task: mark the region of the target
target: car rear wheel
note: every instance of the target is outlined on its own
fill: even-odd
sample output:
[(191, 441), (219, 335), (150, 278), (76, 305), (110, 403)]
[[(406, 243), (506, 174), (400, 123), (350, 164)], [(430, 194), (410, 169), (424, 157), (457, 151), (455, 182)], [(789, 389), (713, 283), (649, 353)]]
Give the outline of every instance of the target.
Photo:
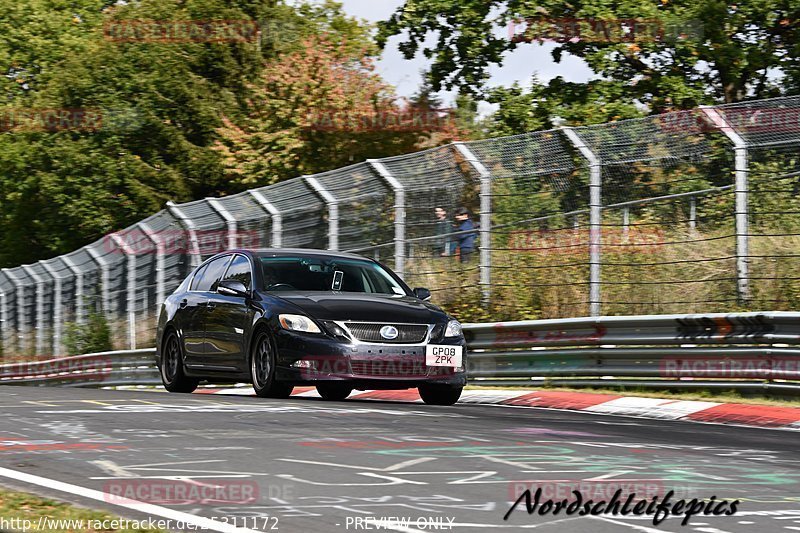
[(169, 333), (161, 353), (161, 357), (160, 372), (163, 385), (167, 391), (175, 393), (191, 393), (198, 387), (199, 380), (185, 376), (184, 372), (181, 345), (177, 335), (174, 331)]
[(455, 387), (431, 385), (421, 385), (418, 389), (420, 396), (425, 403), (431, 405), (452, 405), (456, 403), (460, 397), (463, 389), (462, 387)]
[(352, 393), (353, 389), (345, 385), (334, 383), (324, 383), (316, 386), (317, 391), (324, 400), (331, 401), (340, 401), (345, 399)]
[(293, 390), (293, 386), (276, 380), (276, 361), (275, 352), (269, 334), (263, 331), (258, 334), (254, 343), (251, 358), (251, 379), (256, 396), (267, 398), (288, 398)]

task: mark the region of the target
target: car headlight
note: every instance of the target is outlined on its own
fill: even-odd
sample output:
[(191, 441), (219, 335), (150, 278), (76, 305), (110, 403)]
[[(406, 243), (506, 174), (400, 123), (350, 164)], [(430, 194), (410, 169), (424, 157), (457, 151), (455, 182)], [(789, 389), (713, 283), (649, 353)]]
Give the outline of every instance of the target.
[(462, 335), (462, 327), (460, 323), (456, 320), (450, 320), (447, 325), (444, 336), (447, 337), (457, 337)]
[(278, 318), (282, 327), (287, 330), (308, 333), (321, 333), (320, 329), (312, 320), (305, 316), (292, 314), (281, 314)]

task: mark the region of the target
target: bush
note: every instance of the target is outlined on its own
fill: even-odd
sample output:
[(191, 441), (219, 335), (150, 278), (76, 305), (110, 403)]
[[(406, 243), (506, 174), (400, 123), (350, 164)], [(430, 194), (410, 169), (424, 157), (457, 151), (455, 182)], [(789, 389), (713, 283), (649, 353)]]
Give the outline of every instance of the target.
[(104, 315), (100, 312), (91, 312), (88, 316), (85, 324), (69, 323), (65, 328), (64, 345), (68, 354), (75, 355), (108, 351), (112, 349), (111, 329)]

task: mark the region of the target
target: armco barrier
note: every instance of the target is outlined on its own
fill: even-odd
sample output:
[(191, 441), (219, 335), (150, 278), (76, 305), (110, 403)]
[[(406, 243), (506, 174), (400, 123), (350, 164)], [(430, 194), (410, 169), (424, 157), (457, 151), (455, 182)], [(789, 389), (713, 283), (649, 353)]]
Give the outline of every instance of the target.
[[(800, 313), (782, 312), (754, 313), (627, 316), (465, 324), (464, 329), (469, 348), (468, 373), (472, 383), (490, 385), (530, 385), (599, 386), (622, 385), (634, 387), (683, 388), (717, 388), (800, 394)], [(153, 349), (99, 353), (41, 361), (0, 365), (0, 383), (38, 384), (80, 386), (156, 385), (161, 383), (153, 361)]]

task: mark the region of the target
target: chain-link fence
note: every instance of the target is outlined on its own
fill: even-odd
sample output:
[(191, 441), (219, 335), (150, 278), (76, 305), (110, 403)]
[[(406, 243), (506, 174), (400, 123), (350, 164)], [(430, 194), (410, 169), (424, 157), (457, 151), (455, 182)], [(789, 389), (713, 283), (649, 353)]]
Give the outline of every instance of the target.
[(70, 343), (70, 332), (95, 316), (105, 317), (117, 348), (151, 346), (159, 304), (201, 260), (230, 247), (300, 247), (353, 251), (388, 264), (412, 285), (430, 288), (435, 302), (463, 320), (501, 320), (602, 315), (711, 312), (796, 309), (800, 295), (800, 98), (789, 97), (710, 107), (586, 127), (557, 129), (514, 136), (453, 144), (411, 154), (360, 163), (312, 176), (305, 176), (227, 197), (173, 205), (134, 225), (67, 255), (0, 271), (0, 346), (5, 354), (62, 354)]

